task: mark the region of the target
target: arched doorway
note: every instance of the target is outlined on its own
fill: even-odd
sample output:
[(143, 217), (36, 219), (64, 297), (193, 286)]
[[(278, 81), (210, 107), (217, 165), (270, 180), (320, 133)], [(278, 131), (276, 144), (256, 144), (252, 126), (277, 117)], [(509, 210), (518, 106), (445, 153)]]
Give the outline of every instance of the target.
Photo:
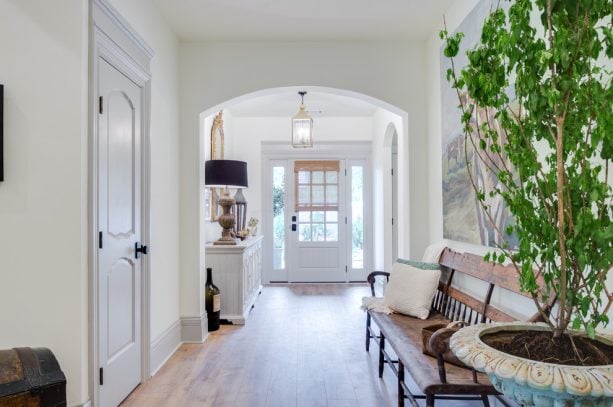
[[(326, 95), (343, 97), (371, 104), (376, 110), (372, 132), (378, 136), (373, 137), (373, 158), (371, 163), (373, 171), (372, 192), (374, 218), (372, 222), (374, 251), (384, 252), (391, 244), (391, 234), (384, 231), (388, 225), (377, 217), (385, 212), (385, 193), (391, 193), (377, 187), (385, 183), (382, 177), (383, 169), (390, 166), (389, 154), (383, 155), (385, 129), (390, 122), (394, 122), (398, 135), (398, 175), (399, 185), (407, 185), (409, 176), (408, 131), (408, 115), (406, 111), (383, 101), (362, 93), (342, 89), (314, 86), (292, 86), (265, 89), (238, 96), (203, 110), (199, 116), (198, 169), (198, 180), (182, 179), (184, 185), (198, 185), (198, 193), (190, 192), (182, 194), (186, 199), (182, 206), (192, 208), (197, 211), (198, 223), (186, 228), (187, 234), (198, 239), (197, 241), (188, 241), (182, 245), (187, 258), (185, 265), (197, 261), (201, 274), (206, 266), (204, 250), (200, 250), (206, 242), (206, 228), (211, 227), (210, 220), (207, 224), (207, 216), (204, 206), (205, 191), (203, 170), (210, 143), (207, 125), (210, 117), (223, 109), (230, 110), (242, 102), (283, 93), (295, 95), (298, 90), (305, 90), (310, 93), (321, 93)], [(408, 257), (410, 224), (408, 196), (400, 189), (397, 204), (404, 209), (398, 215), (398, 246), (399, 255)], [(195, 278), (186, 267), (186, 272), (182, 272), (182, 286), (198, 287), (201, 277)], [(376, 258), (372, 267), (381, 269), (390, 267), (392, 263), (381, 256)], [(261, 175), (255, 171), (254, 176), (261, 180)], [(184, 165), (195, 169), (192, 164), (186, 162)], [(379, 204), (374, 200), (380, 200)]]

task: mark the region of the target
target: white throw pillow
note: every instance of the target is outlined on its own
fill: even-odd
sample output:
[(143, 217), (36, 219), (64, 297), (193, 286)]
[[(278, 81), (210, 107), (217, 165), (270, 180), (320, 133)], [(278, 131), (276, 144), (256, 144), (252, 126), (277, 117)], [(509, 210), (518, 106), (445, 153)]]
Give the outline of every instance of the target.
[(432, 301), (436, 292), (441, 274), (441, 270), (425, 270), (397, 262), (393, 266), (388, 285), (384, 294), (384, 304), (391, 309), (396, 312), (422, 319), (428, 319)]

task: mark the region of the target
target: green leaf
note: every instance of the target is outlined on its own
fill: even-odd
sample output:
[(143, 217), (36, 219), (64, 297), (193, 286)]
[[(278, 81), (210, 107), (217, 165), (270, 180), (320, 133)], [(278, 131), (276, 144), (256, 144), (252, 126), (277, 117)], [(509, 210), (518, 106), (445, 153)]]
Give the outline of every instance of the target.
[(589, 338), (594, 339), (595, 339), (596, 334), (595, 327), (591, 324), (586, 324), (585, 327), (586, 333)]
[(576, 316), (573, 320), (572, 325), (572, 329), (575, 330), (579, 330), (581, 327), (581, 320), (577, 317)]

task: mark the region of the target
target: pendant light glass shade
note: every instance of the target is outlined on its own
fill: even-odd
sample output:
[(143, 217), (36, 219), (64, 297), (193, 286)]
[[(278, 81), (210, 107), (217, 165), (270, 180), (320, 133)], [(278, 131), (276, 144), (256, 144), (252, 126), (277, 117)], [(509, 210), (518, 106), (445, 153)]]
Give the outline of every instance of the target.
[(313, 128), (313, 120), (307, 112), (304, 103), (304, 96), (307, 92), (299, 92), (302, 98), (299, 112), (292, 118), (292, 146), (295, 148), (308, 148), (313, 146), (312, 136)]

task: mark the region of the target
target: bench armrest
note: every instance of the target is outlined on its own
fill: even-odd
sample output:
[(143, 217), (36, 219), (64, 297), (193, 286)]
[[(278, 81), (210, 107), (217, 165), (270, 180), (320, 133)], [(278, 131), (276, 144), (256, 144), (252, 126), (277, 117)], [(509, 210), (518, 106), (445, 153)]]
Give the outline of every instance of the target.
[(372, 297), (376, 296), (375, 294), (375, 290), (374, 286), (376, 279), (377, 276), (384, 276), (386, 279), (386, 281), (389, 281), (390, 272), (378, 271), (372, 271), (367, 277), (367, 281), (370, 285)]
[(433, 353), (438, 354), (444, 354), (450, 350), (449, 345), (449, 339), (458, 329), (454, 327), (447, 326), (447, 327), (439, 329), (431, 335), (429, 342), (429, 346)]
[(437, 357), (437, 365), (439, 372), (439, 377), (442, 383), (446, 383), (445, 361), (446, 361), (455, 365), (466, 367), (452, 352), (449, 346), (449, 341), (451, 336), (459, 330), (457, 329), (467, 324), (462, 321), (457, 321), (450, 324), (445, 328), (439, 329), (431, 336), (428, 345), (431, 351)]

